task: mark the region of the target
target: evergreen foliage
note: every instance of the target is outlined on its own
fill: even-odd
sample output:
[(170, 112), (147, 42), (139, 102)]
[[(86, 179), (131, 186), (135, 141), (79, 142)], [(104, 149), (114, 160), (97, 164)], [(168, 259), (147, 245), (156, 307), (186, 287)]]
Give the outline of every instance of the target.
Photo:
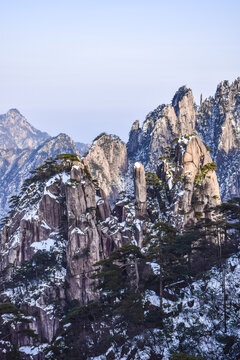
[(24, 336), (30, 339), (34, 342), (37, 341), (37, 336), (33, 330), (29, 329), (28, 325), (31, 321), (26, 311), (20, 310), (15, 304), (8, 302), (0, 304), (0, 358), (8, 360), (18, 360), (22, 359), (21, 353), (19, 351), (17, 345), (17, 339), (11, 329), (16, 329), (16, 334), (24, 334)]

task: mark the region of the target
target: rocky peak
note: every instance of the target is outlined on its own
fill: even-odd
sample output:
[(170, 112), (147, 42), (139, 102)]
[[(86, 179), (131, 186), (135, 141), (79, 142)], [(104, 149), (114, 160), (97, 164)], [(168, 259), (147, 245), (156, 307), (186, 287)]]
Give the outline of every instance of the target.
[(9, 109), (7, 113), (7, 116), (14, 117), (19, 116), (23, 117), (22, 116), (19, 110), (15, 108), (11, 108), (13, 109)]
[(191, 89), (187, 88), (187, 86), (185, 85), (181, 87), (180, 87), (176, 93), (175, 94), (172, 100), (172, 106), (174, 107), (177, 117), (179, 114), (180, 106), (179, 102), (180, 104), (184, 98), (187, 97), (193, 98), (192, 92)]
[(89, 151), (86, 157), (90, 167), (91, 171), (93, 177), (97, 179), (99, 185), (104, 191), (107, 196), (109, 196), (111, 201), (117, 198), (119, 193), (124, 189), (124, 175), (127, 170), (127, 151), (126, 144), (118, 137), (114, 135), (108, 135), (104, 133), (95, 139), (92, 146)]
[(138, 137), (140, 130), (141, 132), (139, 120), (136, 120), (133, 124), (131, 130), (129, 134), (129, 140), (127, 144), (128, 155), (130, 156), (136, 152), (138, 148)]
[(220, 82), (217, 87), (216, 91), (216, 95), (215, 96), (218, 100), (222, 100), (223, 98), (225, 101), (228, 97), (230, 89), (230, 84), (228, 80), (223, 80), (225, 81)]
[(170, 217), (173, 224), (179, 228), (182, 229), (204, 217), (211, 218), (212, 214), (211, 209), (220, 204), (220, 194), (218, 182), (216, 174), (216, 164), (212, 161), (211, 156), (199, 137), (195, 136), (183, 136), (178, 141), (176, 145), (161, 162), (158, 168), (158, 175), (167, 185), (165, 197), (169, 200)]
[(172, 103), (172, 107), (173, 105), (177, 118), (178, 116), (178, 120), (179, 134), (180, 136), (184, 134), (191, 134), (194, 130), (195, 128), (196, 112), (193, 94), (192, 95), (192, 90), (188, 88), (185, 85), (178, 90), (173, 98)]
[(176, 92), (171, 105), (160, 105), (153, 111), (148, 114), (141, 129), (139, 125), (136, 121), (133, 125), (129, 135), (129, 140), (127, 145), (129, 158), (132, 159), (133, 164), (137, 161), (141, 161), (148, 170), (156, 170), (159, 157), (164, 153), (164, 148), (169, 145), (174, 138), (186, 134), (190, 134), (195, 130), (196, 112), (196, 107), (191, 89), (183, 86)]
[(23, 149), (24, 148), (30, 148), (32, 149), (36, 147), (45, 140), (49, 138), (49, 135), (36, 129), (32, 126), (26, 120), (17, 109), (11, 109), (5, 114), (0, 116), (0, 147), (4, 149), (15, 148)]
[(174, 96), (171, 105), (160, 105), (153, 111), (148, 114), (141, 128), (138, 123), (134, 123), (129, 135), (129, 140), (127, 146), (130, 163), (129, 167), (133, 169), (134, 163), (140, 161), (145, 167), (147, 171), (156, 171), (158, 160), (164, 153), (166, 147), (171, 145), (173, 140), (186, 134), (190, 134), (197, 133), (205, 145), (211, 149), (213, 161), (217, 163), (217, 173), (220, 186), (221, 196), (224, 201), (235, 196), (240, 196), (240, 174), (239, 170), (240, 154), (240, 78), (237, 78), (231, 85), (228, 81), (224, 81), (218, 85), (215, 96), (211, 97), (202, 101), (199, 107), (196, 107), (191, 89), (184, 86), (179, 89)]
[(87, 153), (90, 147), (90, 144), (87, 144), (79, 142), (75, 142), (76, 148), (77, 148), (79, 153), (83, 156), (85, 156)]
[(197, 121), (196, 128), (202, 139), (213, 151), (212, 155), (214, 160), (217, 164), (217, 172), (219, 179), (222, 197), (225, 201), (231, 197), (240, 195), (240, 175), (239, 171), (240, 153), (240, 77), (231, 84), (227, 81), (220, 83), (217, 88), (216, 95), (205, 100), (200, 107), (197, 116)]
[(41, 150), (39, 149), (42, 152), (46, 152), (51, 153), (51, 156), (54, 157), (61, 153), (64, 153), (79, 154), (76, 146), (73, 140), (67, 135), (63, 133), (61, 133), (58, 135), (50, 139), (41, 145)]

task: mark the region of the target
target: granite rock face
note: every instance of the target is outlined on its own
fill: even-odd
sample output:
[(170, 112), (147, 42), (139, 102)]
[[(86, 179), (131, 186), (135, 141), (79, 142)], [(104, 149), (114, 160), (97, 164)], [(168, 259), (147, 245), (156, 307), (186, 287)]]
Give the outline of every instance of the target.
[[(38, 337), (40, 343), (51, 342), (57, 331), (61, 314), (65, 306), (75, 300), (78, 304), (83, 305), (97, 299), (99, 295), (93, 286), (92, 276), (95, 270), (94, 265), (98, 260), (108, 257), (112, 251), (135, 237), (134, 231), (131, 227), (135, 220), (135, 211), (122, 204), (123, 216), (123, 222), (111, 212), (107, 197), (102, 189), (97, 186), (89, 171), (86, 159), (73, 162), (70, 173), (63, 172), (57, 174), (46, 180), (34, 180), (21, 195), (18, 205), (12, 213), (2, 230), (1, 238), (0, 261), (1, 281), (3, 288), (0, 295), (0, 301), (10, 301), (22, 309), (25, 309), (32, 318), (26, 329), (34, 330)], [(23, 346), (32, 345), (31, 339), (20, 334), (17, 337), (17, 343)]]
[(207, 99), (201, 105), (197, 114), (197, 121), (196, 128), (204, 142), (212, 149), (212, 155), (213, 159), (217, 164), (217, 174), (219, 179), (221, 195), (224, 200), (228, 199), (235, 196), (240, 196), (240, 139), (240, 77), (231, 84), (227, 81), (220, 83), (217, 88), (215, 96)]
[(120, 192), (125, 189), (125, 185), (124, 174), (126, 173), (128, 164), (127, 161), (127, 151), (125, 143), (118, 137), (112, 135), (102, 134), (94, 141), (92, 146), (86, 156), (88, 162), (91, 170), (92, 176), (97, 179), (99, 185), (110, 199), (110, 203), (116, 200)]
[(156, 171), (158, 160), (164, 153), (166, 147), (171, 146), (174, 139), (186, 135), (197, 134), (202, 141), (212, 150), (212, 159), (217, 165), (217, 175), (219, 180), (221, 197), (225, 201), (232, 197), (240, 195), (240, 172), (239, 168), (240, 158), (240, 77), (231, 84), (226, 81), (219, 84), (215, 96), (202, 101), (198, 108), (195, 104), (192, 91), (185, 86), (181, 87), (174, 96), (171, 105), (161, 105), (147, 115), (146, 119), (141, 128), (138, 121), (134, 123), (129, 135), (129, 140), (127, 145), (130, 167), (133, 167), (135, 162), (140, 161), (145, 167), (147, 171)]
[(215, 170), (215, 166), (208, 151), (200, 139), (196, 136), (187, 137), (183, 136), (178, 142), (171, 154), (171, 158), (166, 158), (160, 162), (157, 172), (159, 176), (167, 186), (164, 192), (164, 196), (167, 200), (169, 217), (168, 220), (179, 229), (183, 230), (187, 227), (197, 222), (199, 218), (212, 218), (213, 213), (212, 209), (221, 203), (220, 196), (219, 186)]
[(164, 148), (170, 145), (173, 139), (184, 134), (191, 134), (195, 128), (195, 124), (196, 114), (194, 100), (191, 90), (184, 86), (178, 90), (174, 97), (171, 105), (161, 105), (153, 111), (148, 114), (143, 124), (142, 128), (135, 122), (130, 133), (129, 140), (127, 145), (129, 158), (135, 162), (138, 161), (142, 162), (146, 169), (151, 171), (156, 170), (159, 157), (164, 154)]
[(137, 209), (136, 216), (141, 218), (147, 215), (147, 200), (146, 181), (144, 167), (141, 163), (137, 162), (134, 166), (134, 184), (136, 203)]

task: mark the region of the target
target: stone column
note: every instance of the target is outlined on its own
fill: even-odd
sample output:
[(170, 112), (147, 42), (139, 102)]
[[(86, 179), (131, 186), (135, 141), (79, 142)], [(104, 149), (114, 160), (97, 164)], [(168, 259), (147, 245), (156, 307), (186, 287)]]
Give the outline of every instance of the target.
[(134, 165), (134, 172), (133, 170), (134, 176), (134, 184), (136, 201), (137, 209), (136, 215), (139, 219), (140, 218), (145, 216), (147, 212), (147, 202), (146, 185), (145, 172), (144, 167), (140, 162), (136, 162)]

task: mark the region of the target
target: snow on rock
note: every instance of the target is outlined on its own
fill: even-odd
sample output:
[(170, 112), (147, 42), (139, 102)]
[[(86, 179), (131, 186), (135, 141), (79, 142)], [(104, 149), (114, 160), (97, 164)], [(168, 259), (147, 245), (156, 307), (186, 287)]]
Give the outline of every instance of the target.
[(27, 355), (36, 355), (40, 352), (39, 351), (38, 347), (32, 346), (23, 346), (19, 348), (19, 351), (25, 353)]
[(161, 306), (160, 305), (160, 299), (153, 290), (147, 290), (145, 293), (145, 299), (143, 300), (148, 301), (153, 305), (157, 307)]
[(152, 269), (154, 274), (157, 275), (159, 274), (160, 270), (160, 265), (156, 263), (152, 262), (147, 262), (146, 264), (150, 265)]
[(54, 248), (55, 244), (55, 241), (57, 240), (52, 239), (48, 238), (50, 239), (39, 241), (40, 242), (35, 242), (30, 245), (30, 246), (34, 248), (35, 251), (41, 250), (50, 251)]
[(141, 167), (141, 163), (139, 162), (137, 162), (134, 164), (134, 168), (140, 168)]

